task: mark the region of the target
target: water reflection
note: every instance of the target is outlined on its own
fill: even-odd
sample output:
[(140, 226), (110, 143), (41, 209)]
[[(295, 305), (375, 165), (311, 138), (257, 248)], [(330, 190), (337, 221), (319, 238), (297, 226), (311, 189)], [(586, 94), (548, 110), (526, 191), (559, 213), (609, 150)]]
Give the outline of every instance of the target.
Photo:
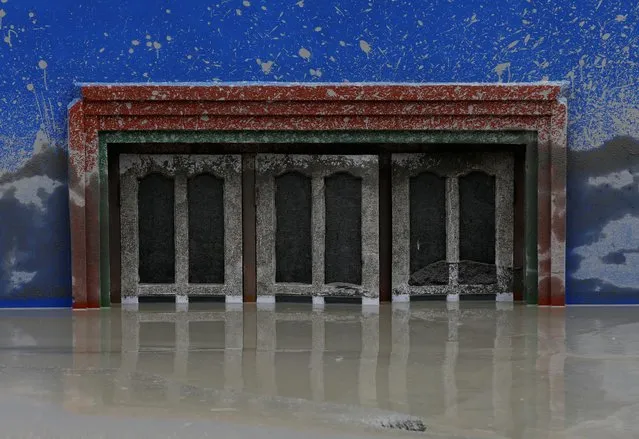
[[(50, 316), (45, 329), (42, 317), (0, 319), (5, 330), (0, 337), (4, 350), (0, 355), (4, 367), (15, 367), (11, 382), (2, 380), (2, 389), (16, 393), (20, 383), (33, 383), (34, 369), (55, 366), (42, 380), (41, 395), (61, 398), (66, 408), (75, 412), (148, 411), (206, 417), (217, 412), (258, 417), (279, 412), (298, 421), (321, 418), (329, 422), (348, 415), (364, 418), (370, 414), (400, 413), (418, 416), (442, 431), (472, 433), (474, 437), (552, 437), (563, 431), (569, 437), (587, 437), (584, 421), (595, 422), (600, 434), (621, 421), (625, 433), (634, 427), (634, 420), (623, 415), (636, 403), (638, 371), (629, 361), (638, 357), (639, 330), (627, 310), (611, 311), (608, 317), (586, 310), (540, 309), (509, 304), (465, 304), (427, 303), (376, 308), (331, 305), (324, 308), (289, 304), (266, 308), (202, 304), (179, 310), (169, 305), (142, 306), (137, 312), (117, 309)], [(611, 339), (616, 337), (624, 342), (618, 345)]]
[[(111, 349), (101, 351), (100, 362), (111, 364), (119, 360), (111, 396), (100, 403), (171, 407), (185, 403), (184, 385), (255, 395), (356, 406), (415, 415), (438, 425), (492, 432), (515, 438), (524, 424), (534, 429), (562, 428), (564, 419), (563, 384), (564, 340), (563, 315), (508, 304), (433, 304), (382, 307), (378, 310), (352, 306), (318, 308), (291, 304), (268, 308), (209, 306), (180, 311), (160, 306), (148, 306), (136, 311), (113, 311), (100, 313), (100, 339), (111, 341)], [(91, 359), (80, 343), (79, 327), (96, 325), (96, 319), (76, 317), (76, 360)]]

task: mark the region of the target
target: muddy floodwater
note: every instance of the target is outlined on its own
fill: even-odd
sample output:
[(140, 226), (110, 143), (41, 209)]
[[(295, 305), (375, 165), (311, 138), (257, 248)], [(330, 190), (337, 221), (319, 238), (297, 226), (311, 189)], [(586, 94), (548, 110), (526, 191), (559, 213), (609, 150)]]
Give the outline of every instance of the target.
[(141, 304), (137, 310), (117, 308), (75, 312), (63, 310), (0, 311), (0, 436), (15, 438), (321, 438), (374, 437), (491, 438), (639, 438), (639, 308), (610, 307), (553, 309), (489, 302), (416, 302), (399, 306), (363, 307), (359, 305), (332, 304), (314, 308), (306, 304), (279, 304), (268, 307), (198, 303), (177, 310), (175, 304)]

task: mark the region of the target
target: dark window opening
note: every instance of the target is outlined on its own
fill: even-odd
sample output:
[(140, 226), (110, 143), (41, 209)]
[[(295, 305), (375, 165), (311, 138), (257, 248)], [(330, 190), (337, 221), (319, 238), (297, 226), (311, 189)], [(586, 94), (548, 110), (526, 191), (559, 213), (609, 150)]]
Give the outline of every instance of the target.
[(409, 285), (415, 286), (436, 285), (446, 285), (449, 281), (449, 270), (446, 258), (447, 237), (446, 232), (446, 179), (429, 172), (424, 172), (410, 178), (409, 191), (410, 245), (410, 272)]
[(174, 196), (174, 180), (157, 173), (153, 173), (139, 180), (138, 201), (139, 260), (139, 278), (141, 283), (175, 283)]
[(310, 178), (298, 172), (289, 172), (275, 178), (275, 199), (276, 231), (275, 248), (276, 282), (285, 283), (295, 283), (312, 284), (312, 225), (311, 221), (312, 187)]
[(188, 204), (189, 268), (189, 283), (199, 283), (224, 284), (224, 180), (209, 174), (200, 174), (189, 179), (187, 196)]
[(481, 172), (473, 172), (459, 179), (460, 225), (460, 243), (459, 247), (460, 261), (458, 276), (460, 284), (492, 284), (496, 282), (495, 251), (496, 247), (495, 210), (495, 177)]
[(344, 283), (362, 285), (362, 258), (361, 254), (362, 236), (361, 224), (362, 200), (362, 179), (346, 173), (337, 173), (325, 178), (325, 284)]

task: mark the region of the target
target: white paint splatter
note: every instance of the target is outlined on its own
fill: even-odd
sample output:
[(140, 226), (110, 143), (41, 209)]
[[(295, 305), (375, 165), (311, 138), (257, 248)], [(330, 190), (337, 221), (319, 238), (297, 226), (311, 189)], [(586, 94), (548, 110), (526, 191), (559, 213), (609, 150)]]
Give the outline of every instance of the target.
[(304, 59), (309, 60), (311, 56), (311, 52), (307, 49), (303, 47), (299, 49), (298, 54), (298, 55)]
[(274, 63), (274, 61), (268, 61), (264, 62), (260, 59), (255, 60), (259, 66), (260, 65), (261, 68), (264, 74), (268, 74), (270, 73)]
[(140, 43), (140, 41), (138, 40), (132, 40), (131, 43), (133, 46), (138, 46)]
[(242, 4), (243, 4), (244, 7), (250, 7), (251, 5), (250, 1), (248, 0), (243, 0)]
[(320, 32), (322, 31), (322, 27), (320, 26), (318, 26), (314, 28), (315, 33), (316, 32)]
[(503, 82), (503, 73), (508, 70), (508, 83), (510, 80), (510, 71), (511, 63), (509, 62), (504, 62), (506, 63), (501, 63), (497, 65), (494, 69), (494, 71), (498, 76), (498, 80), (499, 82)]
[(30, 83), (26, 85), (26, 87), (28, 91), (34, 91), (35, 88), (33, 84), (31, 83)]
[(242, 14), (242, 13), (241, 9), (236, 9), (236, 15), (241, 16)]
[(301, 0), (297, 2), (296, 5), (299, 7), (304, 7), (304, 0)]
[(45, 89), (47, 89), (48, 91), (47, 78), (47, 70), (48, 64), (45, 60), (41, 60), (38, 62), (38, 66), (43, 72), (43, 78)]
[(626, 21), (627, 17), (627, 15), (617, 15), (615, 19), (618, 22), (622, 22)]
[(313, 76), (318, 78), (322, 76), (322, 73), (320, 69), (315, 69), (311, 68), (310, 70), (310, 74)]
[(359, 46), (361, 50), (367, 54), (368, 54), (371, 52), (372, 48), (370, 44), (366, 41), (362, 39), (362, 40), (359, 41)]

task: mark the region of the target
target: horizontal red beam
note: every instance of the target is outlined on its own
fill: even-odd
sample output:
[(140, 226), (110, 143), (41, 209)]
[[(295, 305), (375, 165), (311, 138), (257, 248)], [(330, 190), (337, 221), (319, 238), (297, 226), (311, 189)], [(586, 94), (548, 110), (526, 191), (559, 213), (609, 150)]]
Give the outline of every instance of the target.
[(239, 103), (230, 101), (200, 101), (196, 102), (176, 101), (148, 102), (100, 101), (87, 101), (84, 109), (85, 115), (110, 116), (118, 115), (129, 116), (176, 116), (199, 116), (203, 115), (216, 116), (293, 116), (298, 115), (321, 116), (336, 116), (365, 115), (376, 116), (419, 115), (423, 116), (438, 115), (464, 116), (468, 115), (513, 116), (551, 116), (553, 111), (553, 102), (535, 101), (471, 101), (445, 102), (441, 101), (421, 102), (377, 102), (369, 101), (356, 103), (334, 102), (327, 101), (319, 102), (262, 102), (248, 101)]
[(376, 84), (333, 84), (311, 85), (212, 85), (160, 85), (90, 84), (81, 86), (82, 95), (85, 100), (102, 101), (124, 100), (135, 101), (221, 101), (326, 101), (461, 101), (553, 101), (561, 95), (562, 85), (549, 83), (543, 84), (397, 84), (390, 85)]
[(536, 130), (541, 117), (531, 116), (485, 117), (479, 116), (392, 116), (358, 117), (330, 116), (316, 117), (308, 116), (280, 117), (204, 116), (200, 117), (188, 116), (151, 116), (147, 117), (129, 116), (113, 116), (111, 117), (101, 117), (99, 130), (108, 131), (121, 131), (134, 130), (138, 131), (159, 130), (188, 130), (192, 131), (215, 130), (380, 130)]

